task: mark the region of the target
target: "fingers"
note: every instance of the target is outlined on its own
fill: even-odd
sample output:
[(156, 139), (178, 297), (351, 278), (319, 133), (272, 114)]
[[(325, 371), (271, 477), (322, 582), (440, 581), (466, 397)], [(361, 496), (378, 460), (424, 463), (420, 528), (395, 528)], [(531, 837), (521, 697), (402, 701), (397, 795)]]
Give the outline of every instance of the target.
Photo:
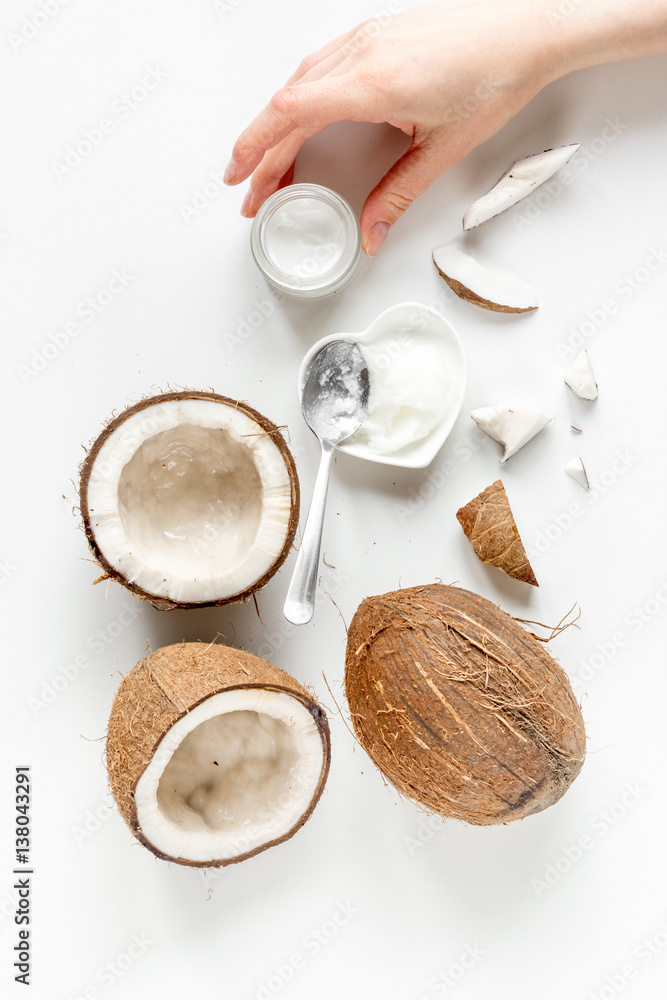
[(247, 192), (241, 207), (241, 214), (246, 217), (251, 218), (255, 216), (261, 205), (266, 198), (276, 190), (286, 187), (294, 183), (295, 161), (293, 161), (278, 181), (273, 187), (273, 189), (263, 196), (256, 195), (252, 188)]
[(295, 159), (298, 152), (305, 141), (317, 133), (319, 129), (309, 130), (299, 129), (285, 139), (265, 155), (253, 175), (250, 187), (241, 206), (241, 214), (249, 218), (254, 216), (263, 202), (281, 186), (288, 171), (292, 166), (292, 173)]
[(306, 85), (322, 80), (339, 68), (349, 55), (350, 43), (364, 26), (363, 23), (331, 41), (315, 52), (305, 57), (282, 89), (276, 93), (269, 104), (254, 120), (237, 140), (225, 173), (225, 183), (238, 184), (247, 178), (259, 164), (265, 152), (275, 146), (295, 128), (314, 124), (323, 127), (348, 117), (346, 106), (341, 101), (341, 90), (335, 86), (330, 90), (325, 86), (306, 89)]
[(355, 35), (358, 30), (356, 27), (337, 37), (315, 52), (305, 57), (295, 71), (286, 82), (287, 87), (301, 80), (302, 78), (316, 70), (320, 69), (321, 64), (332, 56), (339, 54), (341, 51)]
[(361, 214), (362, 246), (366, 255), (373, 256), (383, 244), (391, 227), (413, 202), (420, 195), (444, 172), (455, 164), (462, 157), (455, 153), (447, 154), (436, 147), (430, 137), (426, 137), (421, 143), (415, 142), (407, 152), (391, 167), (368, 197)]
[(284, 88), (276, 93), (270, 103), (241, 135), (235, 144), (230, 162), (225, 172), (225, 183), (237, 184), (246, 179), (260, 163), (266, 151), (271, 149), (298, 129), (313, 129), (320, 130), (335, 122), (346, 120), (365, 120), (365, 106), (369, 101), (368, 95), (361, 91), (346, 75), (320, 81), (307, 82)]
[(293, 184), (294, 180), (295, 166), (295, 162), (292, 163), (283, 176), (278, 184), (277, 189), (281, 189), (289, 186)]

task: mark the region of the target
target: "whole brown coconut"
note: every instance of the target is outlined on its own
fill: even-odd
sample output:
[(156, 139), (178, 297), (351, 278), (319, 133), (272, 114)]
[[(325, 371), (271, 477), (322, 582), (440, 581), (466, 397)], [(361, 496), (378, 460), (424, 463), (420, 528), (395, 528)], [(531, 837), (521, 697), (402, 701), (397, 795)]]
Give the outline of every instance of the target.
[(92, 446), (82, 466), (80, 478), (80, 507), (86, 536), (105, 579), (113, 579), (161, 609), (216, 606), (246, 600), (269, 581), (285, 561), (295, 537), (299, 512), (299, 485), (295, 462), (277, 425), (247, 404), (212, 392), (181, 391), (147, 398), (123, 411), (109, 422)]
[(474, 592), (434, 583), (365, 599), (356, 611), (348, 632), (345, 677), (346, 693), (357, 738), (378, 768), (399, 791), (437, 813), (478, 825), (506, 823), (540, 811), (559, 800), (580, 771), (585, 756), (585, 733), (582, 715), (565, 673), (532, 634), (499, 608)]
[(122, 681), (113, 703), (108, 726), (106, 759), (111, 790), (120, 812), (135, 837), (159, 858), (194, 867), (218, 867), (241, 861), (290, 838), (310, 817), (325, 785), (330, 763), (330, 736), (326, 715), (307, 690), (286, 672), (250, 653), (221, 645), (185, 642), (159, 649), (139, 662)]

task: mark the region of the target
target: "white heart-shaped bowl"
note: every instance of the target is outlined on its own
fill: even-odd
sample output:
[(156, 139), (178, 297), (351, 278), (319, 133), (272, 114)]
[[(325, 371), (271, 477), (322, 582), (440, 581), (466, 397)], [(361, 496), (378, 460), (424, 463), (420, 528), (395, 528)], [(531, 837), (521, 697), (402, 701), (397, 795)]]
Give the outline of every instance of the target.
[(446, 377), (443, 381), (443, 391), (446, 395), (446, 409), (440, 422), (424, 437), (396, 451), (385, 453), (374, 452), (366, 443), (341, 443), (337, 450), (378, 463), (409, 468), (424, 468), (431, 463), (449, 435), (461, 408), (467, 381), (467, 364), (461, 341), (451, 324), (435, 310), (420, 303), (406, 302), (389, 308), (380, 314), (366, 330), (359, 334), (341, 333), (325, 337), (313, 345), (302, 361), (298, 376), (298, 391), (300, 400), (310, 364), (321, 349), (333, 341), (348, 340), (364, 345), (376, 343), (386, 336), (396, 336), (412, 329), (418, 329), (420, 334), (439, 339), (446, 359)]

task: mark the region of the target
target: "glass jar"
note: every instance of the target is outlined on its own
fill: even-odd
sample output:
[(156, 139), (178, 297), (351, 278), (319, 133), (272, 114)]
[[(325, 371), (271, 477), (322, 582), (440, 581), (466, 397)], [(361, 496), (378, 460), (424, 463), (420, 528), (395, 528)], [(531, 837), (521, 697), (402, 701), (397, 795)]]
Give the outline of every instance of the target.
[(275, 192), (260, 208), (254, 220), (251, 232), (251, 250), (257, 266), (271, 284), (287, 294), (301, 298), (316, 298), (330, 294), (345, 286), (357, 269), (361, 252), (361, 235), (358, 220), (348, 203), (334, 191), (320, 185), (303, 183), (288, 186)]

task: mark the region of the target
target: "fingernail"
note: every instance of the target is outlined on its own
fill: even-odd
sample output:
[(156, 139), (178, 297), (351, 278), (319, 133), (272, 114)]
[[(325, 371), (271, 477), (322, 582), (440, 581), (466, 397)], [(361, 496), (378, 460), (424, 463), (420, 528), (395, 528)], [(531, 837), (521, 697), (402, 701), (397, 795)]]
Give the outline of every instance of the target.
[(373, 227), (364, 249), (365, 253), (369, 256), (375, 255), (383, 244), (390, 229), (390, 224), (386, 222), (378, 222)]
[(253, 194), (252, 188), (249, 188), (244, 197), (241, 207), (241, 215), (245, 217), (249, 217), (250, 210)]
[(224, 173), (223, 180), (225, 184), (232, 184), (237, 174), (238, 168), (236, 161), (232, 158), (229, 162), (226, 168)]

